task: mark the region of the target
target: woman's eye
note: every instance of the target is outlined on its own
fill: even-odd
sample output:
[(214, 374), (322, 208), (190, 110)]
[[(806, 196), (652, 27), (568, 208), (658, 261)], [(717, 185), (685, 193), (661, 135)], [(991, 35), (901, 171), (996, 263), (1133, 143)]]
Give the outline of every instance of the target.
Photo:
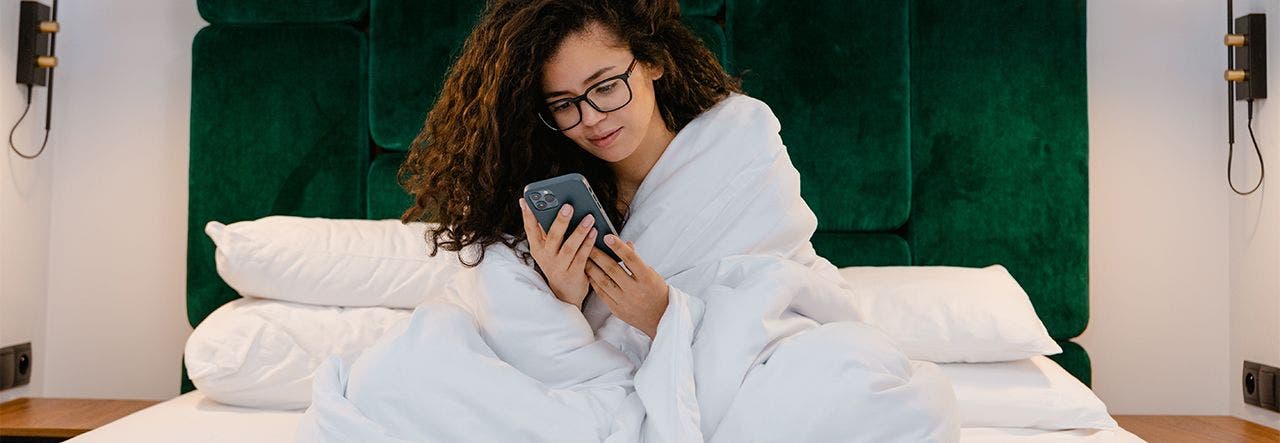
[(607, 93), (611, 91), (616, 85), (618, 81), (611, 81), (596, 88), (595, 91), (601, 93)]
[(564, 102), (559, 102), (551, 104), (549, 107), (552, 112), (560, 112), (568, 109), (570, 104), (566, 101)]

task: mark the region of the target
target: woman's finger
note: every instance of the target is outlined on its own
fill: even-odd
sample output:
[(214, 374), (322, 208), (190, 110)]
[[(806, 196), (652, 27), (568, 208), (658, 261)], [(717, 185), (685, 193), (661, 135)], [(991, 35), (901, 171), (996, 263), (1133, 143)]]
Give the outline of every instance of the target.
[(521, 197), (518, 204), (521, 209), (521, 214), (525, 231), (529, 241), (531, 249), (541, 248), (545, 234), (542, 230), (538, 222), (529, 209), (525, 200)]
[(606, 235), (605, 242), (622, 261), (633, 273), (646, 268), (647, 266), (639, 256), (635, 252), (631, 246), (630, 242), (623, 242), (620, 238), (612, 234)]
[(621, 288), (630, 289), (636, 281), (622, 267), (604, 252), (593, 248), (590, 259), (599, 267)]
[(599, 266), (592, 262), (588, 262), (586, 266), (586, 271), (592, 287), (596, 290), (596, 293), (602, 295), (605, 301), (609, 306), (611, 310), (615, 309), (619, 304), (616, 295), (616, 285), (612, 280)]
[(598, 233), (597, 229), (591, 228), (587, 236), (579, 247), (572, 260), (569, 267), (571, 272), (585, 272), (585, 265), (587, 264), (590, 253), (594, 248), (594, 243)]
[(572, 257), (578, 252), (583, 241), (592, 229), (594, 218), (592, 214), (588, 214), (581, 221), (578, 226), (574, 229), (572, 233), (560, 247), (558, 255), (564, 258)]
[(562, 205), (550, 227), (545, 238), (545, 244), (548, 245), (555, 251), (559, 249), (563, 241), (566, 229), (570, 222), (571, 216), (573, 212), (573, 207), (567, 203)]
[(616, 261), (602, 250), (593, 246), (592, 249), (589, 253), (589, 261), (593, 263), (603, 271), (608, 266), (618, 266)]

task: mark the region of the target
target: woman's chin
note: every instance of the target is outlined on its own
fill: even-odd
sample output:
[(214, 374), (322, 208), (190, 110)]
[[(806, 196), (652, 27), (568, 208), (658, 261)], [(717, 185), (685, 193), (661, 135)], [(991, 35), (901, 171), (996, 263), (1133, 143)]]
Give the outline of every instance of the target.
[(619, 156), (613, 153), (597, 153), (596, 156), (602, 160), (608, 163), (616, 163), (626, 158), (624, 156)]

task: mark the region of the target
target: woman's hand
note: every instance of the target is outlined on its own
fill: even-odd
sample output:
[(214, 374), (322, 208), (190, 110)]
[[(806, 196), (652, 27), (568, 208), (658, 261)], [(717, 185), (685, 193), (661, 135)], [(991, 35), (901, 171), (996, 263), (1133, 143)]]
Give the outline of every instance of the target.
[(574, 209), (568, 204), (563, 205), (548, 231), (544, 232), (523, 198), (519, 200), (524, 225), (532, 256), (539, 266), (555, 296), (561, 301), (574, 305), (580, 309), (590, 287), (585, 268), (597, 235), (592, 214), (587, 215), (566, 239), (565, 234)]
[[(655, 337), (659, 322), (668, 305), (668, 284), (659, 274), (643, 262), (636, 253), (631, 242), (624, 242), (614, 235), (610, 234), (605, 237), (606, 244), (624, 261), (625, 269), (604, 252), (592, 247), (586, 271), (591, 285), (603, 299), (615, 316), (647, 334), (651, 339)], [(631, 274), (627, 274), (627, 269), (631, 270)]]

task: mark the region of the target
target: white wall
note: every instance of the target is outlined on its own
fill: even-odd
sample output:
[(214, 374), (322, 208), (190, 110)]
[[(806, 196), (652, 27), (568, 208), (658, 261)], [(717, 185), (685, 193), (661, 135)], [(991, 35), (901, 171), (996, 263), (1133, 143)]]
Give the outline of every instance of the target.
[[(0, 65), (0, 127), (4, 132), (0, 137), (5, 137), (0, 158), (0, 347), (29, 342), (33, 345), (33, 376), (29, 385), (4, 391), (0, 395), (0, 402), (17, 397), (41, 395), (46, 365), (49, 361), (46, 351), (45, 331), (49, 228), (53, 163), (52, 152), (58, 150), (55, 139), (41, 156), (33, 160), (23, 159), (11, 151), (8, 144), (8, 131), (21, 115), (26, 104), (26, 87), (12, 81), (15, 77), (16, 39), (20, 4), (16, 0), (0, 3)], [(44, 135), (45, 89), (37, 86), (34, 90), (31, 110), (14, 136), (14, 143), (28, 155), (37, 152)]]
[(193, 1), (133, 0), (125, 2), (63, 2), (59, 12), (63, 30), (57, 42), (61, 67), (56, 87), (55, 120), (59, 126), (55, 162), (49, 255), (47, 342), (44, 393), (49, 396), (163, 399), (178, 394), (182, 347), (190, 330), (185, 317), (185, 243), (191, 43), (202, 23)]
[[(1221, 43), (1226, 17), (1224, 1), (1123, 0), (1088, 3), (1088, 58), (1091, 146), (1091, 324), (1081, 339), (1094, 361), (1094, 389), (1115, 414), (1230, 414), (1280, 429), (1280, 415), (1242, 403), (1239, 372), (1244, 358), (1280, 366), (1280, 193), (1267, 193), (1268, 183), (1254, 196), (1238, 197), (1226, 187), (1226, 132), (1225, 49)], [(1280, 108), (1263, 101), (1257, 104), (1255, 122), (1259, 143), (1274, 172), (1280, 167)], [(1257, 178), (1257, 165), (1244, 124), (1244, 104), (1237, 105), (1236, 186), (1247, 187)], [(1236, 16), (1255, 11), (1268, 12), (1273, 23), (1280, 19), (1280, 5), (1270, 0), (1236, 1)], [(1271, 27), (1269, 41), (1280, 41), (1277, 27)], [(1269, 58), (1280, 61), (1280, 53), (1273, 44)], [(1277, 71), (1271, 70), (1270, 84), (1279, 85)]]
[[(1270, 72), (1268, 77), (1269, 99), (1255, 102), (1254, 128), (1265, 164), (1271, 169), (1263, 185), (1255, 194), (1245, 197), (1231, 196), (1230, 227), (1230, 341), (1228, 362), (1231, 378), (1228, 388), (1232, 415), (1280, 429), (1280, 414), (1244, 404), (1241, 386), (1241, 366), (1244, 359), (1280, 367), (1280, 192), (1271, 190), (1280, 176), (1280, 117), (1280, 65), (1280, 4), (1274, 0), (1257, 0), (1252, 2), (1237, 2), (1237, 16), (1252, 12), (1266, 13), (1269, 24), (1267, 40), (1271, 42), (1268, 54)], [(1237, 187), (1251, 187), (1258, 177), (1258, 162), (1245, 125), (1245, 105), (1238, 104), (1237, 140)]]
[(1115, 414), (1227, 414), (1231, 372), (1228, 363), (1229, 320), (1226, 161), (1225, 84), (1221, 77), (1226, 57), (1221, 41), (1226, 17), (1224, 2), (1197, 0), (1109, 0), (1088, 2), (1088, 56), (1090, 143), (1090, 236), (1091, 324), (1079, 340), (1092, 356), (1094, 389)]

